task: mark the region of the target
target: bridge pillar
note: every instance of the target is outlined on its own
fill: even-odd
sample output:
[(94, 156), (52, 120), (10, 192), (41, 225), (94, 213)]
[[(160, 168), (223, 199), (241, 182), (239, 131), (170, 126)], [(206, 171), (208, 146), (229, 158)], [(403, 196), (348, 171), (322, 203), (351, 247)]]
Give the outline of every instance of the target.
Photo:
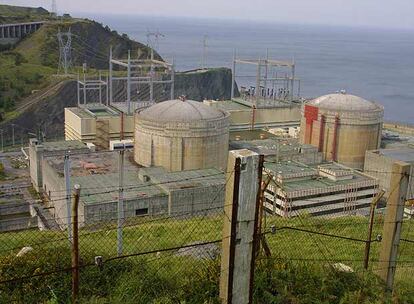
[(4, 27), (1, 27), (0, 30), (0, 38), (4, 38)]

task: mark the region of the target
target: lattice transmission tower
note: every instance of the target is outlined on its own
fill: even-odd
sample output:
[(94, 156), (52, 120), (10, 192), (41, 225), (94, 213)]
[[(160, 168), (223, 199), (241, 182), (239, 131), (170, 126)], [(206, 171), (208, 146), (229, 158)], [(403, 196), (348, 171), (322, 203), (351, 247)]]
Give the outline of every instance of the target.
[(160, 51), (158, 50), (159, 46), (159, 42), (160, 38), (164, 38), (166, 36), (158, 31), (160, 30), (158, 30), (155, 32), (151, 32), (148, 30), (146, 35), (147, 37), (147, 46), (157, 51)]
[(68, 72), (72, 65), (71, 52), (72, 36), (70, 28), (69, 28), (68, 32), (61, 32), (60, 29), (57, 35), (58, 40), (59, 44), (60, 56), (59, 60), (58, 73), (60, 73), (63, 69), (64, 73), (64, 74), (68, 74)]

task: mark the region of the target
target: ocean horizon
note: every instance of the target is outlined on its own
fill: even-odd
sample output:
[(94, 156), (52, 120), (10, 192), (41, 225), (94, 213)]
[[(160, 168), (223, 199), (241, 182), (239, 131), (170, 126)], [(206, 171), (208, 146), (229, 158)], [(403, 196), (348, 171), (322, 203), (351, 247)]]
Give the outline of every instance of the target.
[(301, 80), (301, 95), (306, 98), (312, 98), (342, 90), (382, 104), (385, 108), (385, 120), (414, 124), (414, 31), (399, 29), (380, 29), (337, 26), (281, 24), (276, 23), (235, 20), (207, 19), (150, 16), (101, 15), (81, 14), (82, 17), (87, 17), (109, 26), (118, 32), (127, 34), (130, 38), (146, 44), (147, 40), (147, 33), (159, 31), (162, 35), (156, 47), (161, 56), (170, 62), (173, 58), (178, 71), (190, 70), (202, 67), (203, 39), (207, 37), (207, 47), (206, 66), (211, 67), (231, 67), (234, 50), (238, 57), (252, 59), (265, 58), (267, 51), (271, 59), (286, 60), (294, 60), (296, 64), (296, 74)]

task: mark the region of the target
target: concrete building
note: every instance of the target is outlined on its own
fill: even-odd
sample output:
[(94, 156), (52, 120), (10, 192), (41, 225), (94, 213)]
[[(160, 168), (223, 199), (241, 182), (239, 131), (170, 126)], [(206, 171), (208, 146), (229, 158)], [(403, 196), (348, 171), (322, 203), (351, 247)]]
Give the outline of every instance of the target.
[(121, 138), (128, 139), (133, 139), (134, 129), (134, 119), (132, 114), (130, 115), (125, 114), (116, 107), (99, 104), (89, 104), (79, 107), (65, 108), (65, 140), (78, 140), (87, 143), (92, 143), (102, 148), (108, 149), (111, 140), (117, 140)]
[[(127, 151), (125, 157), (124, 186), (124, 215), (127, 220), (138, 216), (175, 215), (197, 215), (218, 212), (224, 203), (224, 174), (216, 169), (209, 169), (193, 170), (170, 173), (160, 167), (146, 168), (139, 168), (132, 160), (132, 152)], [(79, 214), (81, 225), (111, 221), (117, 218), (118, 190), (119, 185), (118, 152), (98, 152), (71, 156), (71, 187), (76, 184), (80, 184), (82, 188), (79, 209)], [(48, 199), (47, 204), (53, 211), (56, 222), (64, 229), (67, 223), (67, 203), (65, 197), (65, 181), (63, 171), (63, 158), (59, 156), (43, 157), (42, 171), (43, 175), (43, 190)]]
[(206, 100), (204, 103), (214, 108), (229, 112), (230, 114), (230, 131), (270, 128), (280, 127), (299, 126), (300, 122), (300, 111), (301, 103), (274, 100), (270, 101), (264, 99), (262, 100), (258, 100), (257, 105), (254, 106), (250, 101), (246, 101), (241, 98), (235, 98), (231, 100), (221, 101)]
[(378, 179), (380, 187), (387, 191), (383, 197), (387, 198), (391, 190), (390, 186), (392, 174), (392, 167), (395, 161), (400, 161), (405, 162), (411, 165), (411, 169), (409, 181), (409, 185), (407, 193), (407, 198), (414, 198), (414, 147), (405, 147), (393, 149), (382, 149), (370, 151), (367, 151), (365, 156), (364, 171), (367, 174), (377, 179)]
[(301, 143), (314, 145), (322, 152), (325, 160), (330, 161), (335, 161), (350, 167), (355, 168), (362, 169), (364, 164), (365, 152), (368, 150), (379, 149), (381, 142), (381, 136), (384, 110), (383, 107), (375, 103), (342, 91), (342, 92), (323, 96), (310, 101), (303, 105), (302, 112), (300, 138)]
[(82, 141), (75, 140), (52, 142), (45, 142), (41, 143), (36, 139), (30, 139), (29, 146), (29, 161), (30, 173), (31, 181), (33, 186), (36, 191), (40, 192), (42, 191), (43, 179), (42, 163), (44, 157), (47, 157), (55, 155), (59, 155), (63, 158), (65, 152), (69, 153), (85, 152), (89, 151), (88, 147), (81, 142)]
[(268, 212), (284, 217), (294, 217), (299, 215), (308, 214), (315, 216), (325, 216), (329, 215), (342, 216), (368, 213), (369, 207), (372, 200), (378, 191), (378, 181), (366, 175), (343, 166), (336, 163), (330, 163), (312, 166), (308, 166), (298, 162), (293, 161), (291, 162), (282, 162), (278, 163), (270, 162), (265, 163), (264, 175), (271, 175), (272, 179), (265, 193), (265, 207)]
[(308, 144), (300, 144), (297, 139), (292, 138), (280, 137), (264, 131), (259, 131), (260, 139), (254, 139), (251, 133), (256, 131), (245, 131), (243, 132), (237, 132), (238, 135), (231, 134), (230, 148), (231, 150), (246, 149), (250, 150), (265, 156), (268, 161), (273, 161), (277, 162), (284, 161), (297, 161), (308, 165), (319, 164), (322, 162), (322, 153), (318, 151), (318, 148)]
[(138, 164), (146, 167), (161, 166), (168, 171), (177, 171), (210, 168), (226, 169), (229, 138), (229, 116), (227, 112), (206, 106), (202, 103), (183, 99), (179, 100), (171, 100), (159, 103), (141, 111), (137, 111), (135, 117), (135, 146), (134, 159)]

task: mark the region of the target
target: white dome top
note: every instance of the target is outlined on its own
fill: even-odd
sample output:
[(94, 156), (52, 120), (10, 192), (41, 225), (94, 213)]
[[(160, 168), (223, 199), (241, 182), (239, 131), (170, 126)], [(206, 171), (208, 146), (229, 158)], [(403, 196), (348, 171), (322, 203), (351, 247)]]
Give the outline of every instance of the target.
[(375, 111), (382, 110), (381, 106), (373, 102), (369, 101), (357, 96), (348, 94), (341, 92), (342, 93), (337, 93), (325, 95), (312, 100), (307, 103), (313, 105), (320, 108), (328, 110), (337, 111)]
[(139, 115), (145, 119), (153, 120), (158, 121), (165, 121), (184, 122), (204, 120), (212, 120), (221, 118), (225, 118), (227, 116), (225, 112), (203, 104), (204, 103), (191, 100), (181, 100), (177, 99), (175, 100), (170, 100), (158, 103), (146, 109), (139, 112)]

